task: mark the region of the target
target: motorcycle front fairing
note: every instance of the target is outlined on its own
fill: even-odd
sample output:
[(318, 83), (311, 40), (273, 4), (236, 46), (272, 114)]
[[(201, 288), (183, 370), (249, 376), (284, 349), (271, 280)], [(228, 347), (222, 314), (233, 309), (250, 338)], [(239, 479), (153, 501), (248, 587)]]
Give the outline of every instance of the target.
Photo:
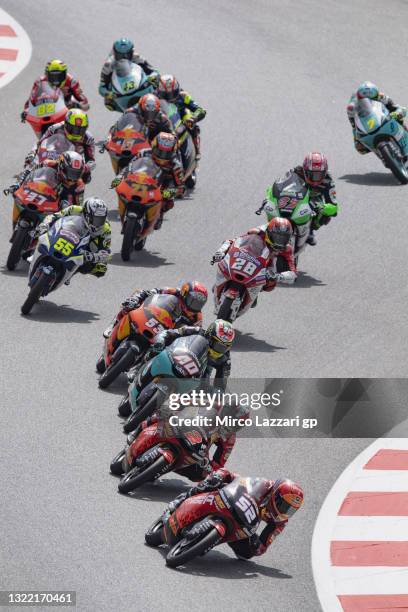
[(37, 246), (32, 258), (29, 271), (29, 284), (32, 285), (35, 277), (43, 267), (52, 277), (52, 281), (49, 287), (49, 291), (55, 290), (60, 284), (69, 280), (83, 263), (84, 258), (82, 252), (89, 244), (90, 237), (88, 233), (84, 234), (82, 224), (82, 219), (78, 217), (66, 217), (58, 220), (50, 227), (49, 231), (43, 234), (39, 237)]

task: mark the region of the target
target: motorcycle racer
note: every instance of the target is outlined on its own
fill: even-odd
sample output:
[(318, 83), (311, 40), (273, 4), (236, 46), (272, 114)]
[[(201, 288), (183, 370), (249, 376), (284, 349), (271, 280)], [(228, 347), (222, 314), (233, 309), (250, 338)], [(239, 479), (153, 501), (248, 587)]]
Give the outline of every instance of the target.
[(264, 554), (277, 536), (282, 533), (290, 517), (302, 506), (304, 497), (302, 488), (291, 480), (285, 479), (272, 480), (261, 478), (243, 477), (223, 468), (212, 473), (204, 480), (180, 495), (168, 505), (168, 512), (172, 513), (188, 498), (201, 493), (219, 490), (236, 479), (243, 485), (252, 483), (256, 481), (261, 493), (255, 500), (257, 504), (261, 520), (267, 523), (258, 537), (256, 533), (235, 542), (227, 542), (238, 558), (247, 559)]
[(30, 168), (38, 152), (42, 142), (53, 134), (62, 133), (75, 146), (75, 150), (84, 157), (85, 165), (82, 178), (85, 183), (89, 183), (91, 179), (91, 173), (95, 167), (95, 142), (93, 137), (88, 128), (89, 123), (87, 114), (79, 109), (71, 109), (67, 114), (64, 121), (50, 126), (39, 141), (25, 159), (25, 168)]
[[(355, 125), (354, 114), (356, 106), (359, 100), (365, 98), (381, 102), (391, 114), (392, 117), (396, 120), (404, 127), (404, 119), (407, 114), (407, 108), (398, 105), (387, 95), (379, 90), (379, 88), (373, 83), (368, 81), (364, 81), (351, 96), (347, 108), (347, 113), (348, 119), (352, 127), (354, 139), (354, 146), (358, 153), (362, 154), (366, 154), (370, 152), (358, 139)], [(408, 159), (408, 150), (404, 151), (405, 161)]]
[(49, 230), (50, 226), (59, 219), (69, 216), (81, 216), (84, 228), (84, 234), (87, 232), (90, 236), (90, 241), (88, 246), (88, 250), (84, 252), (84, 263), (77, 271), (83, 274), (90, 274), (98, 278), (104, 276), (107, 270), (107, 264), (110, 257), (111, 250), (111, 227), (107, 217), (108, 210), (104, 201), (97, 197), (90, 197), (85, 200), (83, 206), (70, 206), (55, 214), (48, 216), (37, 228), (37, 233), (40, 234)]
[(157, 83), (158, 73), (149, 62), (134, 51), (134, 42), (128, 38), (121, 38), (114, 41), (112, 49), (104, 63), (101, 73), (99, 87), (98, 91), (101, 96), (106, 97), (110, 91), (111, 85), (112, 75), (115, 69), (117, 62), (123, 59), (129, 60), (133, 63), (139, 65), (152, 83), (153, 84)]
[(204, 336), (208, 341), (208, 347), (207, 368), (204, 377), (205, 384), (209, 387), (211, 375), (213, 370), (215, 371), (214, 386), (221, 391), (225, 391), (231, 370), (231, 365), (230, 350), (235, 337), (235, 332), (231, 324), (227, 321), (216, 319), (205, 331), (199, 326), (183, 326), (177, 329), (167, 330), (161, 334), (160, 342), (158, 342), (151, 347), (151, 352), (159, 352), (168, 346), (178, 338), (198, 334)]
[[(251, 229), (246, 233), (239, 237), (243, 237), (255, 234), (259, 235), (268, 249), (270, 254), (268, 259), (267, 272), (267, 283), (262, 287), (262, 291), (270, 292), (276, 287), (277, 281), (277, 276), (273, 268), (277, 257), (280, 256), (285, 260), (288, 270), (293, 272), (293, 282), (296, 278), (297, 274), (294, 258), (293, 249), (289, 242), (292, 235), (292, 228), (289, 220), (281, 217), (275, 217), (267, 224)], [(228, 252), (235, 239), (227, 239), (215, 253), (211, 261), (212, 264), (221, 261)], [(216, 282), (213, 288), (214, 294), (218, 283), (218, 274)], [(219, 281), (224, 282), (223, 276)], [(255, 307), (256, 301), (251, 306)]]
[(160, 132), (164, 132), (174, 134), (174, 130), (171, 121), (161, 109), (160, 102), (157, 96), (151, 93), (148, 93), (141, 97), (137, 106), (130, 107), (127, 112), (134, 112), (142, 124), (146, 126), (147, 130), (148, 140), (151, 142)]
[(172, 75), (167, 74), (160, 77), (157, 92), (158, 97), (174, 103), (178, 110), (184, 124), (191, 133), (196, 151), (196, 160), (199, 161), (200, 157), (200, 129), (197, 123), (206, 117), (206, 110), (197, 104), (188, 92), (181, 89), (180, 85), (176, 78)]
[(24, 105), (24, 109), (20, 116), (23, 123), (26, 120), (27, 112), (31, 101), (34, 106), (36, 103), (40, 83), (45, 81), (49, 82), (52, 86), (60, 89), (64, 97), (65, 104), (69, 109), (73, 104), (78, 103), (79, 108), (84, 111), (89, 110), (89, 103), (81, 88), (79, 83), (68, 71), (67, 64), (61, 60), (53, 59), (46, 64), (45, 70), (45, 74), (37, 79), (34, 83), (29, 97)]
[(180, 288), (174, 287), (156, 288), (138, 291), (134, 293), (123, 301), (121, 309), (110, 326), (104, 331), (103, 336), (107, 339), (112, 332), (113, 328), (123, 317), (126, 314), (142, 305), (146, 298), (152, 295), (163, 294), (174, 295), (179, 299), (180, 311), (180, 315), (176, 322), (176, 326), (187, 325), (196, 325), (201, 326), (202, 322), (202, 309), (207, 301), (208, 295), (206, 287), (201, 283), (197, 281), (184, 282)]
[[(82, 177), (84, 166), (83, 158), (77, 152), (69, 151), (60, 156), (55, 167), (50, 167), (47, 176), (47, 181), (54, 190), (59, 198), (59, 208), (62, 209), (74, 205), (81, 205), (84, 197), (84, 184), (81, 177)], [(24, 170), (19, 177), (18, 181), (14, 183), (4, 190), (5, 195), (14, 194), (24, 183), (29, 181), (33, 172), (39, 168), (35, 167), (31, 170)], [(12, 217), (12, 222), (13, 232), (19, 218), (21, 211), (14, 201)]]
[[(231, 454), (236, 442), (236, 434), (244, 425), (242, 424), (249, 415), (249, 409), (232, 402), (224, 405), (218, 405), (210, 411), (206, 415), (209, 420), (215, 419), (216, 415), (220, 420), (226, 418), (228, 424), (224, 425), (219, 425), (215, 424), (204, 427), (207, 437), (207, 443), (203, 449), (203, 461), (200, 463), (193, 464), (177, 470), (179, 474), (186, 477), (190, 480), (196, 482), (201, 481), (208, 476), (209, 471), (215, 471), (223, 468)], [(149, 417), (144, 421), (132, 432), (128, 436), (127, 441), (130, 447), (143, 430), (155, 423), (166, 423), (165, 433), (168, 438), (169, 436), (168, 428), (172, 429), (172, 426), (167, 422), (168, 414), (162, 415), (162, 407), (156, 414)], [(163, 431), (158, 431), (156, 435), (158, 441), (163, 435)], [(116, 469), (113, 473), (119, 473), (115, 464)], [(152, 440), (153, 445), (156, 440)], [(210, 453), (213, 455), (209, 458)]]
[[(281, 178), (276, 182), (282, 182), (290, 178), (291, 175), (296, 174), (310, 189), (310, 197), (309, 204), (316, 214), (313, 220), (307, 242), (310, 246), (315, 246), (317, 243), (314, 233), (317, 230), (323, 225), (327, 225), (330, 221), (330, 217), (323, 215), (322, 210), (325, 203), (329, 203), (337, 206), (336, 193), (335, 185), (332, 177), (328, 170), (328, 164), (327, 159), (322, 153), (314, 151), (307, 154), (304, 159), (302, 165), (298, 165), (291, 169)], [(264, 200), (261, 209), (266, 204), (267, 200)]]

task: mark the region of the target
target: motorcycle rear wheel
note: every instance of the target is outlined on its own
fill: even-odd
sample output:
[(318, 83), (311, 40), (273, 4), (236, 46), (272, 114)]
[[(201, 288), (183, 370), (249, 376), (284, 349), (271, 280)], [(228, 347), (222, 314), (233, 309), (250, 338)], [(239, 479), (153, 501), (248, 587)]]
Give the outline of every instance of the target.
[(232, 322), (232, 305), (233, 301), (232, 298), (223, 297), (222, 300), (217, 316), (217, 318), (222, 319), (226, 321)]
[(166, 557), (166, 565), (173, 568), (183, 565), (197, 557), (206, 553), (220, 542), (222, 538), (214, 526), (213, 528), (197, 541), (184, 538), (177, 543), (169, 552)]
[(33, 307), (39, 300), (48, 282), (48, 277), (46, 274), (42, 273), (32, 288), (31, 288), (28, 296), (21, 308), (22, 315), (28, 315)]
[(133, 365), (135, 357), (134, 352), (129, 348), (120, 359), (115, 363), (109, 365), (101, 376), (98, 382), (99, 387), (103, 389), (107, 388), (121, 373), (126, 371)]
[(171, 470), (173, 465), (168, 463), (163, 455), (161, 455), (153, 461), (154, 462), (143, 469), (143, 467), (136, 466), (124, 475), (118, 485), (119, 492), (123, 494), (128, 494), (145, 483), (153, 481), (163, 474)]

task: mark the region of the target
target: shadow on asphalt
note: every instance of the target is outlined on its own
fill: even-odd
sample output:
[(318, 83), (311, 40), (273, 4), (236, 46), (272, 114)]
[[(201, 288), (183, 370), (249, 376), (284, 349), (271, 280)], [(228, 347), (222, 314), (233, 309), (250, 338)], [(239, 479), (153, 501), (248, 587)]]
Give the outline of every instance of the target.
[(83, 310), (76, 309), (66, 305), (60, 305), (46, 300), (42, 300), (37, 304), (35, 305), (32, 312), (27, 316), (30, 320), (47, 323), (89, 323), (100, 319), (99, 313)]
[(174, 265), (174, 263), (166, 260), (166, 258), (159, 256), (156, 252), (138, 251), (140, 252), (132, 251), (130, 262), (124, 262), (121, 257), (120, 253), (114, 253), (109, 263), (110, 265), (126, 267), (133, 267), (133, 268), (138, 266), (142, 267), (153, 268), (164, 266)]
[(9, 271), (6, 266), (4, 266), (0, 269), (1, 274), (8, 276), (21, 277), (28, 277), (28, 264), (25, 263), (21, 264), (21, 261), (18, 265), (19, 267), (13, 271)]
[[(261, 575), (272, 578), (283, 579), (291, 579), (294, 577), (276, 568), (266, 566), (256, 562), (232, 558), (218, 550), (211, 550), (209, 553), (188, 563), (188, 565), (172, 570), (195, 576), (212, 577), (224, 579), (253, 579)], [(161, 547), (156, 550), (161, 554), (164, 559), (169, 549)]]
[(274, 352), (278, 350), (286, 350), (286, 347), (282, 347), (269, 344), (269, 343), (262, 339), (257, 338), (251, 333), (243, 333), (236, 329), (236, 334), (233, 346), (233, 351), (242, 352), (252, 351), (263, 352)]
[[(103, 389), (99, 389), (101, 392), (114, 395), (118, 395), (122, 396), (124, 395), (129, 384), (127, 380), (127, 376), (125, 373), (121, 373), (116, 379), (116, 380), (111, 383), (108, 388)], [(96, 383), (99, 378), (99, 374), (96, 373), (97, 378)]]
[(370, 172), (365, 174), (346, 174), (340, 177), (339, 176), (339, 180), (343, 180), (347, 182), (358, 185), (377, 186), (400, 186), (398, 182), (391, 173)]
[(305, 272), (299, 271), (298, 273), (298, 277), (296, 281), (293, 285), (279, 285), (279, 287), (283, 287), (283, 286), (287, 287), (308, 288), (316, 286), (326, 286), (326, 283), (322, 282), (321, 280), (309, 275)]

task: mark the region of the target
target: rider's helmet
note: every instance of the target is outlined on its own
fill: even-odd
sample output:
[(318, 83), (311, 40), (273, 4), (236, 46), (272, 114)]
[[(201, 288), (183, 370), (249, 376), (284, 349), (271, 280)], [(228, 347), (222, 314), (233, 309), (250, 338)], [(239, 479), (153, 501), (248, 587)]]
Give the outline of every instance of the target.
[(288, 219), (280, 217), (274, 217), (267, 225), (265, 232), (265, 244), (271, 249), (275, 251), (281, 251), (285, 249), (289, 242), (293, 232), (291, 224)]
[(218, 359), (230, 350), (235, 337), (235, 332), (231, 323), (221, 319), (217, 319), (206, 329), (206, 334), (209, 344), (209, 348), (208, 353), (210, 358), (217, 360)]
[(134, 46), (133, 41), (128, 38), (122, 38), (116, 40), (113, 45), (113, 54), (116, 61), (118, 61), (122, 59), (126, 59), (131, 60), (133, 56)]
[(359, 99), (366, 98), (375, 99), (378, 97), (379, 91), (378, 87), (373, 83), (368, 81), (367, 81), (365, 82), (364, 82), (358, 87), (357, 92), (357, 98)]
[(272, 520), (280, 522), (285, 521), (289, 518), (303, 505), (304, 495), (302, 488), (297, 484), (288, 479), (279, 479), (271, 482), (270, 490), (265, 496), (260, 505), (260, 514), (262, 519), (267, 520)]
[(53, 59), (46, 64), (45, 71), (45, 75), (48, 81), (52, 86), (57, 87), (62, 87), (66, 79), (67, 73), (67, 67), (66, 63), (62, 61), (57, 59)]
[(57, 177), (65, 184), (76, 183), (81, 177), (84, 171), (85, 164), (82, 155), (74, 151), (65, 151), (59, 158), (57, 169)]
[(176, 78), (173, 75), (168, 74), (164, 75), (161, 75), (158, 86), (157, 90), (159, 97), (172, 102), (176, 101), (178, 96), (180, 92), (180, 85)]
[(208, 294), (206, 287), (201, 283), (197, 281), (191, 281), (183, 284), (180, 289), (180, 293), (182, 305), (182, 309), (189, 315), (199, 313), (207, 302)]
[(161, 109), (160, 104), (158, 97), (153, 94), (146, 94), (141, 97), (138, 105), (138, 109), (141, 116), (146, 122), (148, 124), (154, 120), (159, 114)]
[(68, 111), (65, 117), (64, 124), (64, 130), (67, 138), (71, 141), (81, 141), (86, 133), (89, 123), (87, 114), (83, 111), (79, 109), (72, 109)]
[(93, 236), (97, 236), (102, 234), (104, 225), (106, 221), (108, 212), (107, 206), (103, 200), (97, 197), (91, 197), (86, 199), (83, 206), (83, 216), (86, 225)]
[(161, 132), (151, 141), (151, 149), (152, 157), (156, 164), (162, 167), (168, 167), (170, 162), (174, 156), (175, 152), (177, 148), (177, 138), (173, 134)]
[(305, 180), (309, 185), (313, 186), (317, 186), (321, 185), (325, 178), (327, 174), (328, 170), (328, 164), (327, 160), (325, 156), (319, 152), (309, 152), (305, 157), (303, 161), (303, 171)]

